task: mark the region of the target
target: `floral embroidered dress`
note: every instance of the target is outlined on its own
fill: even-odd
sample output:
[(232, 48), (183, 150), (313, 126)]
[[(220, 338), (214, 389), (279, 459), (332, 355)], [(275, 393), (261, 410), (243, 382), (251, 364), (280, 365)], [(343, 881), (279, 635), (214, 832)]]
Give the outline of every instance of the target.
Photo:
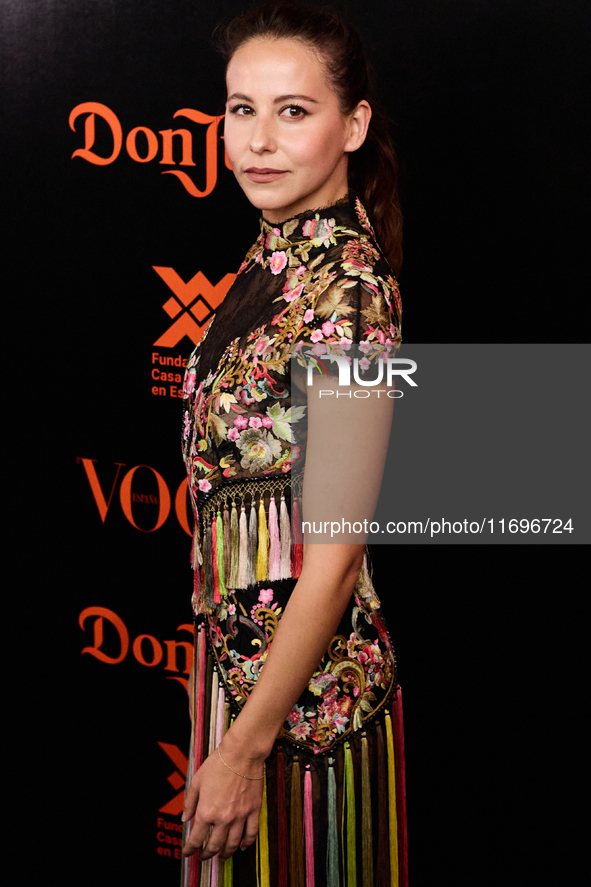
[[(218, 743), (247, 698), (263, 668), (279, 621), (302, 568), (302, 548), (298, 520), (298, 490), (292, 490), (292, 464), (302, 456), (293, 438), (306, 409), (290, 401), (290, 355), (305, 340), (320, 356), (335, 345), (346, 351), (353, 343), (387, 347), (400, 342), (401, 303), (397, 284), (375, 240), (375, 235), (361, 202), (351, 193), (332, 207), (308, 211), (276, 226), (260, 218), (261, 233), (247, 254), (228, 293), (188, 362), (184, 384), (183, 449), (195, 519), (192, 559), (195, 573), (193, 607), (196, 622), (193, 727), (188, 780)], [(183, 884), (291, 887), (406, 884), (406, 839), (402, 715), (394, 652), (365, 561), (359, 580), (336, 633), (302, 695), (290, 711), (267, 762), (257, 845), (225, 862), (215, 858), (200, 864), (196, 855), (183, 863)]]

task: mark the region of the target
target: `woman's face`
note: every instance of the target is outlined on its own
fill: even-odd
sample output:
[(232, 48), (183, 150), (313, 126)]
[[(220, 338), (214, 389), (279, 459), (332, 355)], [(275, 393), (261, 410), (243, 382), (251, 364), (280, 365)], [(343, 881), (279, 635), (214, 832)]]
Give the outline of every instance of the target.
[(357, 148), (364, 140), (371, 111), (365, 100), (348, 118), (341, 114), (337, 97), (329, 85), (323, 64), (311, 48), (297, 40), (256, 38), (240, 46), (231, 59), (227, 71), (227, 99), (225, 119), (225, 146), (234, 174), (249, 200), (270, 222), (279, 223), (305, 210), (330, 205), (347, 193), (347, 153)]

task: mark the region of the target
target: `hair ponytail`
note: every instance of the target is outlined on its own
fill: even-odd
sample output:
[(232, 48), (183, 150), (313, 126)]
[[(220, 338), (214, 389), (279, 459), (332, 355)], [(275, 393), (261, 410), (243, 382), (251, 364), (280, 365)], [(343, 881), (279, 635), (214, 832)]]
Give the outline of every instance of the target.
[(377, 240), (395, 275), (399, 273), (402, 262), (402, 215), (398, 193), (398, 167), (395, 151), (386, 116), (375, 99), (369, 102), (372, 108), (372, 117), (365, 142), (357, 151), (352, 153), (349, 158), (349, 184), (358, 194), (368, 213), (371, 222), (376, 232)]
[(337, 10), (329, 6), (312, 6), (293, 0), (277, 0), (251, 9), (220, 24), (214, 32), (214, 42), (227, 64), (240, 45), (256, 37), (302, 40), (320, 53), (344, 115), (350, 114), (362, 99), (367, 100), (372, 108), (372, 116), (364, 144), (349, 156), (348, 174), (350, 187), (356, 191), (367, 211), (379, 244), (395, 275), (399, 272), (402, 261), (402, 216), (398, 193), (398, 164), (387, 118), (379, 103), (373, 83), (373, 73), (358, 33)]

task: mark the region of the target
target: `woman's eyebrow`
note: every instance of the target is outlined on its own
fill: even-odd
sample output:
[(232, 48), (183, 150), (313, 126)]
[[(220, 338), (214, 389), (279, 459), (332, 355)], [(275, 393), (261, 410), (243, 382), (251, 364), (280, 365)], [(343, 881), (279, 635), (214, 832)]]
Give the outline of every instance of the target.
[[(318, 103), (318, 101), (308, 96), (295, 94), (288, 94), (286, 95), (281, 95), (274, 99), (274, 103), (278, 103), (283, 101), (296, 99), (308, 101), (314, 103)], [(243, 94), (235, 93), (228, 97), (227, 101), (230, 101), (234, 99), (238, 99), (252, 103), (253, 99)]]

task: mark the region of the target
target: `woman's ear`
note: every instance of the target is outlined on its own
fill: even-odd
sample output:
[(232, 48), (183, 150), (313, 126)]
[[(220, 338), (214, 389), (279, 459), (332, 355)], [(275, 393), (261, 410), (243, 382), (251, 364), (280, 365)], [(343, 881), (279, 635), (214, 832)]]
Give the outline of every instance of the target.
[(357, 150), (365, 141), (372, 114), (371, 105), (365, 100), (361, 100), (349, 117), (349, 134), (344, 151), (349, 152)]

